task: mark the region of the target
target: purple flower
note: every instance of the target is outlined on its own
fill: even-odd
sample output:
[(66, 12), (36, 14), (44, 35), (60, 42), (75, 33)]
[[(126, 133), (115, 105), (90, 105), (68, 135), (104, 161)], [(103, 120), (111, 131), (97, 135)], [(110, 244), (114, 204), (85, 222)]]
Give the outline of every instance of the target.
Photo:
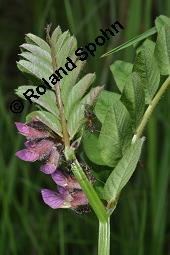
[(39, 121), (35, 119), (33, 119), (30, 123), (26, 124), (24, 123), (16, 122), (16, 126), (18, 130), (22, 135), (26, 136), (27, 140), (24, 144), (26, 148), (17, 152), (16, 151), (16, 156), (21, 159), (25, 161), (33, 162), (37, 160), (39, 160), (46, 159), (46, 163), (40, 168), (41, 171), (47, 174), (52, 174), (56, 169), (58, 165), (60, 156), (56, 146), (57, 146), (55, 138), (50, 136), (50, 133), (45, 129), (47, 129), (45, 125)]
[(70, 208), (74, 209), (80, 206), (80, 205), (84, 205), (88, 204), (88, 201), (85, 195), (82, 191), (76, 191), (71, 193), (67, 190), (64, 188), (60, 187), (58, 192), (55, 192), (48, 189), (42, 189), (41, 192), (42, 197), (44, 202), (50, 207), (54, 209), (61, 208)]
[(61, 208), (69, 208), (71, 207), (70, 200), (71, 202), (71, 197), (69, 193), (64, 190), (61, 192), (60, 190), (60, 193), (55, 192), (48, 189), (42, 189), (41, 192), (42, 197), (44, 202), (50, 207), (54, 209)]
[(54, 142), (53, 141), (47, 140), (43, 139), (45, 140), (42, 140), (33, 144), (33, 143), (29, 145), (30, 144), (27, 144), (27, 148), (16, 152), (16, 156), (21, 159), (25, 161), (31, 161), (33, 162), (37, 160), (40, 160), (46, 157), (47, 156), (49, 156), (51, 151), (54, 146)]
[(55, 172), (58, 165), (60, 156), (59, 152), (58, 152), (56, 147), (53, 147), (50, 154), (48, 161), (47, 160), (46, 164), (42, 165), (40, 169), (43, 172), (47, 174), (51, 174)]
[(16, 156), (21, 159), (25, 161), (33, 162), (39, 160), (46, 159), (46, 162), (39, 169), (46, 174), (51, 174), (51, 176), (54, 181), (58, 186), (58, 190), (57, 192), (47, 189), (42, 189), (41, 194), (44, 202), (50, 207), (54, 209), (59, 208), (66, 208), (77, 209), (81, 206), (88, 205), (88, 201), (79, 184), (76, 180), (74, 176), (64, 174), (64, 173), (56, 168), (59, 166), (60, 154), (57, 148), (62, 145), (62, 140), (60, 144), (57, 139), (53, 136), (53, 138), (50, 134), (46, 129), (45, 125), (39, 121), (34, 119), (28, 124), (17, 122), (16, 126), (19, 132), (27, 138), (27, 141), (24, 143), (26, 148), (16, 152)]
[(52, 178), (57, 185), (64, 187), (68, 189), (81, 189), (80, 185), (79, 184), (76, 180), (74, 176), (69, 176), (69, 175), (67, 176), (62, 173), (62, 172), (57, 169), (52, 175)]
[[(30, 126), (27, 124), (19, 122), (17, 122), (15, 123), (18, 130), (20, 134), (21, 134), (27, 137), (27, 139), (35, 139), (49, 137), (49, 132), (41, 130), (39, 130)], [(34, 122), (35, 124), (35, 121)]]

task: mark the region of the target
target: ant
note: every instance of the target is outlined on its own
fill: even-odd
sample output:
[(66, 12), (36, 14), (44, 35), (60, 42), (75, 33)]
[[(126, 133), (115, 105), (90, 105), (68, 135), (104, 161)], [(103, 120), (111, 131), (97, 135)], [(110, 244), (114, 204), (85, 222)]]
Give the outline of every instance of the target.
[(94, 113), (93, 112), (91, 105), (87, 104), (85, 106), (84, 116), (85, 115), (87, 129), (88, 129), (90, 133), (92, 133), (96, 132), (96, 126), (94, 122), (94, 119), (96, 119), (96, 117)]

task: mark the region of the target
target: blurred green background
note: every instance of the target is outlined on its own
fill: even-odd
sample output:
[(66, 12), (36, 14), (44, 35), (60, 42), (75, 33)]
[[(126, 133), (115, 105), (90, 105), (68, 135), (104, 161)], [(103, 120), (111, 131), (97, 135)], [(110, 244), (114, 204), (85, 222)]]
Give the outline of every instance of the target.
[[(99, 28), (107, 28), (117, 19), (125, 26), (125, 30), (106, 45), (97, 49), (96, 57), (89, 58), (85, 71), (96, 72), (97, 76), (96, 84), (107, 84), (108, 89), (114, 90), (115, 86), (109, 67), (112, 62), (118, 59), (132, 61), (134, 51), (130, 48), (107, 58), (100, 59), (99, 57), (108, 50), (133, 37), (153, 26), (155, 17), (161, 14), (170, 16), (170, 0), (91, 0), (66, 0), (62, 1), (48, 0), (27, 1), (21, 0), (7, 0), (0, 2), (0, 135), (0, 255), (22, 254), (31, 255), (80, 255), (97, 255), (97, 240), (98, 222), (93, 214), (83, 215), (76, 215), (73, 211), (61, 210), (52, 210), (42, 203), (39, 192), (40, 187), (50, 187), (52, 180), (39, 172), (37, 164), (29, 164), (16, 158), (13, 154), (23, 146), (23, 139), (17, 132), (14, 125), (14, 121), (24, 120), (26, 112), (31, 110), (27, 103), (23, 114), (15, 114), (10, 112), (9, 107), (11, 101), (16, 98), (13, 90), (20, 85), (27, 84), (27, 80), (16, 68), (17, 55), (20, 51), (19, 47), (24, 41), (24, 34), (30, 32), (44, 37), (44, 27), (52, 21), (53, 27), (60, 25), (63, 30), (70, 29), (77, 37), (79, 46), (91, 42), (99, 33)], [(169, 201), (170, 191), (169, 181), (170, 169), (170, 91), (163, 98), (146, 131), (145, 149), (137, 170), (130, 182), (122, 193), (120, 200), (111, 222), (111, 255), (142, 255), (146, 254), (155, 255), (170, 255), (170, 205)]]

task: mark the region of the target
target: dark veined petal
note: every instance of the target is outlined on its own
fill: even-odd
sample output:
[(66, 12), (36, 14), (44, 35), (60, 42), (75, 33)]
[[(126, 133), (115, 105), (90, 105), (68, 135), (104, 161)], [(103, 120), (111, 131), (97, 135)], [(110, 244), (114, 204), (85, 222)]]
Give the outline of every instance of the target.
[(41, 192), (42, 197), (44, 202), (50, 207), (54, 209), (61, 208), (69, 208), (71, 207), (70, 203), (65, 201), (65, 196), (57, 193), (48, 189), (42, 189)]
[(67, 186), (67, 178), (66, 177), (61, 171), (57, 170), (51, 175), (52, 177), (52, 178), (56, 184), (60, 186), (65, 187)]
[(40, 171), (44, 172), (46, 174), (51, 174), (55, 172), (56, 170), (56, 166), (53, 164), (47, 163), (45, 164), (40, 167)]
[(65, 187), (69, 189), (81, 189), (80, 185), (79, 184), (76, 180), (75, 177), (71, 176), (67, 176), (63, 174), (60, 170), (57, 169), (52, 175), (52, 178), (56, 184), (62, 187)]
[(22, 160), (26, 161), (33, 162), (39, 159), (39, 154), (31, 150), (27, 149), (22, 149), (24, 150), (17, 151), (15, 155)]
[(45, 157), (49, 156), (52, 149), (54, 145), (54, 142), (49, 140), (45, 140), (45, 139), (38, 142), (35, 142), (35, 143), (31, 141), (31, 142), (26, 144), (27, 148), (16, 152), (16, 156), (21, 159), (25, 161), (30, 161), (34, 162), (34, 161), (43, 159)]
[(35, 146), (28, 148), (31, 150), (38, 154), (39, 154), (39, 158), (40, 160), (47, 156), (49, 156), (51, 152), (54, 145), (54, 142), (50, 140), (46, 139), (42, 140), (38, 142), (37, 142)]
[(57, 167), (58, 167), (59, 160), (60, 156), (59, 152), (58, 152), (56, 147), (54, 146), (51, 151), (50, 154), (49, 158), (46, 164), (42, 166), (41, 165), (40, 171), (41, 171), (47, 174), (51, 174), (55, 172)]
[(68, 190), (63, 187), (59, 186), (58, 188), (58, 192), (65, 197), (66, 200), (67, 198), (67, 201), (71, 201), (72, 199), (72, 198)]
[(16, 122), (15, 124), (20, 134), (24, 135), (25, 136), (29, 139), (33, 139), (42, 138), (49, 137), (49, 133), (46, 131), (39, 130), (29, 126), (27, 124), (19, 122)]

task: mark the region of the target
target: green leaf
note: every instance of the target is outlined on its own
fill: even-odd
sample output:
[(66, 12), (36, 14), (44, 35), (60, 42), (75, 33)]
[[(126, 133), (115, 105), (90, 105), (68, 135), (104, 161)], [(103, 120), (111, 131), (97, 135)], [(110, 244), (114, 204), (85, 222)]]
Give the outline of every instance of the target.
[(51, 73), (53, 72), (52, 68), (51, 63), (50, 63), (46, 61), (41, 61), (41, 60), (38, 56), (34, 55), (30, 52), (25, 51), (19, 54), (18, 55), (22, 57), (27, 60), (28, 60), (33, 63), (38, 64), (40, 64), (48, 69)]
[(122, 158), (112, 172), (105, 183), (104, 190), (106, 198), (109, 202), (114, 204), (114, 203), (117, 199), (120, 193), (123, 188), (127, 183), (131, 177), (136, 167), (141, 153), (142, 145), (144, 141), (144, 138), (138, 140), (127, 149)]
[(57, 42), (62, 33), (61, 28), (60, 30), (60, 26), (57, 26), (54, 30), (51, 36), (51, 37), (52, 42), (55, 46)]
[(36, 64), (38, 63), (33, 63), (29, 61), (25, 60), (19, 60), (21, 61), (17, 62), (17, 67), (18, 67), (20, 71), (25, 72), (29, 74), (33, 75), (40, 79), (45, 78), (47, 80), (48, 80), (50, 75), (51, 75), (51, 72), (40, 63)]
[(86, 154), (89, 159), (94, 163), (98, 165), (105, 165), (104, 161), (102, 160), (100, 148), (98, 138), (96, 135), (87, 131), (86, 131), (85, 135), (83, 137), (83, 147)]
[(170, 18), (166, 17), (168, 16), (161, 15), (160, 16), (156, 18), (155, 23), (157, 31), (159, 32), (164, 25), (169, 25), (170, 27)]
[(100, 92), (100, 94), (95, 105), (95, 114), (101, 123), (103, 123), (105, 119), (106, 115), (108, 111), (108, 107), (111, 106), (113, 106), (116, 101), (120, 99), (120, 95), (113, 92), (108, 91), (104, 90)]
[(77, 104), (75, 106), (72, 110), (69, 117), (67, 122), (68, 130), (70, 135), (70, 139), (72, 139), (77, 132), (79, 131), (80, 127), (84, 124), (85, 120), (84, 114), (85, 110), (85, 107), (88, 103), (88, 105), (92, 105), (103, 88), (104, 87), (94, 87), (96, 88), (92, 88), (88, 94)]
[(107, 56), (114, 53), (127, 48), (147, 38), (151, 36), (157, 32), (156, 28), (154, 27), (150, 29), (140, 35), (139, 35), (135, 37), (134, 37), (126, 42), (113, 49), (106, 53), (102, 55), (102, 57), (106, 57)]
[(51, 51), (49, 46), (47, 42), (44, 41), (44, 40), (37, 36), (33, 34), (29, 33), (25, 35), (27, 36), (26, 37), (30, 39), (30, 40), (36, 44), (42, 49), (50, 53)]
[(71, 57), (77, 48), (77, 41), (75, 37), (74, 36), (70, 36), (72, 37), (68, 38), (62, 46), (60, 50), (57, 53), (57, 61), (58, 67), (63, 66), (66, 64), (67, 60), (66, 58), (69, 57)]
[(101, 150), (101, 154), (102, 158), (105, 163), (105, 165), (113, 167), (117, 164), (118, 160), (122, 157), (122, 149), (124, 141), (125, 135), (129, 134), (130, 124), (130, 118), (128, 113), (125, 107), (121, 102), (121, 101), (117, 100), (113, 105), (108, 108), (106, 116), (104, 121), (102, 124), (102, 126), (99, 137), (99, 145)]
[(140, 50), (136, 57), (134, 66), (133, 71), (137, 72), (138, 73), (145, 90), (145, 100), (148, 105), (151, 101), (157, 90), (159, 86), (160, 78), (160, 73), (158, 65), (154, 55), (155, 45), (155, 43), (150, 40), (147, 39), (140, 48)]
[(51, 113), (50, 113), (46, 111), (35, 111), (27, 115), (26, 120), (28, 122), (32, 120), (34, 118), (35, 118), (43, 123), (50, 129), (55, 133), (62, 137), (61, 125), (57, 117)]
[(110, 67), (110, 68), (112, 72), (117, 85), (120, 91), (122, 92), (123, 89), (125, 85), (127, 77), (128, 77), (132, 72), (133, 65), (130, 63), (124, 61), (118, 60), (114, 62)]
[(141, 82), (141, 80), (138, 74), (134, 72), (128, 78), (126, 84), (122, 93), (121, 100), (126, 107), (131, 117), (132, 122), (135, 129), (137, 127), (142, 117), (144, 112), (145, 102), (144, 92), (143, 85)]
[[(55, 93), (53, 91), (47, 90), (45, 94), (41, 95), (38, 99), (32, 97), (31, 100), (38, 105), (39, 105), (45, 109), (52, 113), (59, 118), (58, 116), (59, 116), (58, 108), (57, 107)], [(23, 99), (26, 100), (25, 96), (22, 94), (25, 92), (29, 89), (32, 89), (36, 92), (33, 94), (37, 95), (36, 91), (36, 87), (34, 86), (28, 85), (24, 85), (26, 86), (21, 86), (17, 89), (15, 91), (16, 94)]]
[(80, 101), (88, 89), (94, 81), (95, 79), (95, 74), (88, 74), (82, 78), (72, 89), (68, 97), (67, 102), (65, 105), (65, 113), (67, 119), (72, 109), (77, 102)]
[(59, 36), (57, 41), (56, 42), (55, 47), (56, 55), (59, 53), (62, 48), (63, 44), (70, 38), (70, 34), (69, 31), (66, 31)]
[(26, 51), (33, 53), (31, 54), (39, 58), (41, 62), (42, 61), (46, 62), (50, 64), (52, 63), (52, 62), (50, 53), (45, 50), (42, 49), (38, 46), (30, 44), (25, 43), (20, 46), (23, 49), (28, 50)]
[(61, 85), (61, 95), (64, 106), (64, 108), (66, 104), (67, 106), (67, 101), (71, 90), (72, 88), (76, 83), (80, 74), (80, 73), (82, 70), (84, 66), (85, 62), (83, 62), (79, 60), (75, 63), (77, 67), (74, 69), (64, 77), (63, 78), (60, 83)]
[(160, 30), (158, 33), (158, 35), (156, 43), (155, 51), (155, 55), (157, 59), (157, 63), (158, 63), (160, 69), (160, 73), (163, 75), (169, 75), (170, 73), (170, 25), (164, 25)]
[[(49, 79), (53, 72), (54, 62), (57, 69), (64, 68), (69, 56), (76, 66), (73, 70), (67, 72), (59, 82), (60, 92), (57, 96), (57, 100), (61, 102), (64, 108), (63, 114), (67, 124), (67, 128), (70, 135), (71, 140), (84, 123), (84, 113), (86, 104), (92, 104), (96, 99), (102, 87), (97, 87), (90, 90), (89, 89), (95, 77), (95, 74), (89, 74), (84, 77), (78, 82), (77, 81), (80, 73), (85, 63), (79, 60), (75, 54), (75, 51), (77, 47), (77, 41), (75, 37), (70, 35), (69, 31), (62, 33), (60, 27), (57, 27), (52, 34), (49, 45), (42, 39), (32, 34), (27, 34), (26, 39), (27, 43), (22, 44), (21, 47), (22, 53), (19, 55), (23, 58), (16, 64), (21, 71), (32, 75), (31, 79), (38, 78), (38, 86), (42, 78)], [(38, 98), (33, 100), (36, 104), (42, 107), (46, 110), (48, 110), (48, 114), (44, 110), (45, 118), (43, 114), (42, 121), (46, 121), (48, 126), (50, 125), (50, 120), (54, 115), (58, 117), (58, 120), (56, 117), (56, 126), (52, 127), (55, 132), (61, 134), (61, 125), (59, 117), (58, 111), (52, 90), (50, 93), (46, 93)], [(18, 95), (23, 96), (23, 89), (28, 89), (28, 87), (22, 87), (17, 90)], [(40, 112), (39, 117), (40, 119)]]

